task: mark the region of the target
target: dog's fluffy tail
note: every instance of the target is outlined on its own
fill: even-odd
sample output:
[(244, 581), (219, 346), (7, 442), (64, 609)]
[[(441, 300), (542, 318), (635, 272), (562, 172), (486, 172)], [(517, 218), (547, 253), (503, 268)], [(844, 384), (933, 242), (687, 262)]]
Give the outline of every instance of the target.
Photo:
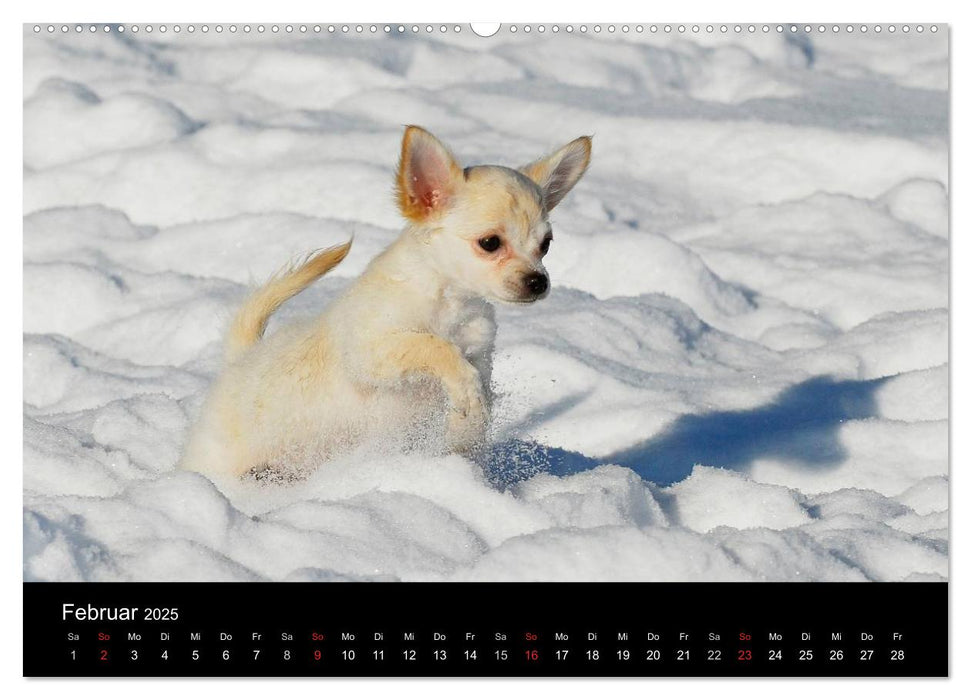
[(236, 314), (228, 333), (225, 354), (227, 364), (235, 361), (243, 352), (261, 339), (271, 315), (283, 304), (340, 263), (350, 251), (352, 241), (311, 253), (300, 261), (287, 266), (273, 276), (269, 281), (252, 293)]

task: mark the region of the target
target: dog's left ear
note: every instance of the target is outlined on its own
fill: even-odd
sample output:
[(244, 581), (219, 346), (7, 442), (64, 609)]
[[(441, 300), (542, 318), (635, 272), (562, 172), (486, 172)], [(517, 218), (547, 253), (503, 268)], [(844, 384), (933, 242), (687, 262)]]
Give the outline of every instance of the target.
[(590, 136), (581, 136), (550, 155), (520, 168), (520, 171), (536, 183), (544, 193), (544, 203), (548, 211), (553, 209), (573, 187), (584, 173), (590, 161), (592, 144)]
[(445, 146), (429, 132), (417, 126), (407, 126), (403, 137), (396, 181), (396, 192), (400, 211), (405, 218), (419, 223), (446, 209), (463, 177), (462, 169)]

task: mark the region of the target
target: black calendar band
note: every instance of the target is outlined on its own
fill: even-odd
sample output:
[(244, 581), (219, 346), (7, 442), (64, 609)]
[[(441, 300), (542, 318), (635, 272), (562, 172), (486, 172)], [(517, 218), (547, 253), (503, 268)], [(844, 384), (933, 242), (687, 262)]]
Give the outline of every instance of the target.
[(132, 583), (118, 584), (28, 583), (24, 585), (24, 676), (254, 676), (387, 677), (484, 676), (533, 677), (582, 676), (670, 677), (675, 676), (948, 676), (948, 583), (378, 583)]

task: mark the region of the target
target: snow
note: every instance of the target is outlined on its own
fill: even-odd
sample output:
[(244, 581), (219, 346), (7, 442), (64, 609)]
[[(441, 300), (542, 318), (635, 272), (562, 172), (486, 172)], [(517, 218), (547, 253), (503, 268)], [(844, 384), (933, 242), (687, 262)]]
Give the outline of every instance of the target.
[[(945, 580), (948, 575), (948, 45), (943, 35), (550, 35), (318, 36), (241, 35), (32, 35), (24, 39), (24, 580), (605, 580)], [(219, 367), (223, 328), (247, 289), (296, 255), (355, 237), (354, 249), (340, 268), (285, 306), (269, 329), (323, 309), (401, 229), (390, 188), (404, 123), (419, 123), (443, 138), (465, 162), (523, 163), (581, 134), (595, 135), (592, 169), (552, 215), (555, 239), (547, 261), (554, 292), (536, 306), (499, 309), (494, 384), (498, 399), (489, 454), (480, 460), (368, 449), (323, 464), (304, 482), (219, 484), (175, 468), (188, 430)]]

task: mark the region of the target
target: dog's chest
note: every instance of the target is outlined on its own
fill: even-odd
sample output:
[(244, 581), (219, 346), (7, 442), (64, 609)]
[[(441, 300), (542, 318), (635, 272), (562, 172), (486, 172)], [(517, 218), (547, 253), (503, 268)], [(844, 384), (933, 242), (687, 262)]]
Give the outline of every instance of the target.
[(465, 300), (453, 298), (446, 298), (441, 302), (433, 327), (434, 333), (456, 344), (467, 357), (490, 351), (494, 341), (496, 329), (494, 310), (490, 304), (480, 299)]

